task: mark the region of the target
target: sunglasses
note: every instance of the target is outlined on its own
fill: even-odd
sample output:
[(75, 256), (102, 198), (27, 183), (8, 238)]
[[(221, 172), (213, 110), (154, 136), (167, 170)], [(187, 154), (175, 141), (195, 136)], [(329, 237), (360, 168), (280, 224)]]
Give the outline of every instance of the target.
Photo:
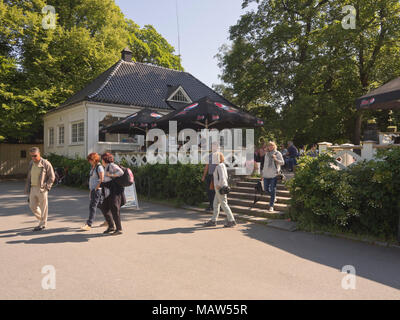
[(37, 153), (36, 155), (31, 155), (31, 158), (37, 158), (38, 157)]

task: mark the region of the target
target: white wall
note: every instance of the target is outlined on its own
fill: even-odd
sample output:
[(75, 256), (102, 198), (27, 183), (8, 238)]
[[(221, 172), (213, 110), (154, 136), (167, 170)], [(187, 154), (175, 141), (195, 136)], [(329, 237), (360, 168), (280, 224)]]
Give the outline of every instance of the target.
[[(73, 107), (62, 109), (58, 111), (47, 114), (44, 118), (44, 153), (46, 154), (53, 153), (73, 158), (78, 157), (85, 157), (85, 141), (76, 143), (72, 143), (71, 130), (72, 125), (74, 122), (85, 121), (85, 139), (86, 141), (86, 130), (87, 126), (86, 121), (86, 114), (84, 104), (80, 103)], [(58, 145), (58, 133), (59, 135), (58, 127), (64, 124), (64, 145)], [(54, 146), (49, 145), (49, 128), (54, 128)]]
[[(124, 106), (119, 106), (88, 102), (83, 102), (73, 107), (69, 107), (47, 114), (44, 118), (44, 154), (53, 153), (73, 158), (77, 157), (86, 158), (87, 154), (94, 152), (102, 153), (107, 150), (123, 150), (128, 151), (140, 148), (144, 143), (144, 137), (141, 137), (137, 144), (120, 143), (98, 142), (99, 136), (99, 123), (108, 113), (115, 117), (125, 117), (135, 112), (139, 111), (144, 107)], [(85, 140), (81, 143), (71, 143), (71, 127), (73, 123), (81, 120), (85, 122)], [(58, 145), (58, 127), (64, 124), (64, 145)], [(49, 146), (49, 128), (54, 128), (54, 146)], [(169, 112), (161, 112), (165, 114)]]

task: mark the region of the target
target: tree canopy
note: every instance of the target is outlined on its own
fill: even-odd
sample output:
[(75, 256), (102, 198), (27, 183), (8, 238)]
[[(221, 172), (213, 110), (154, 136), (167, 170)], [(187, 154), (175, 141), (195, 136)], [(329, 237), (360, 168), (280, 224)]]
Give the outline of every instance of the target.
[[(260, 116), (264, 116), (267, 121), (265, 129), (282, 140), (294, 140), (301, 144), (308, 144), (323, 141), (340, 142), (351, 140), (358, 143), (360, 138), (358, 134), (362, 121), (361, 113), (355, 109), (355, 99), (372, 89), (400, 75), (400, 25), (399, 21), (400, 5), (399, 0), (356, 0), (352, 1), (302, 0), (279, 1), (273, 0), (244, 0), (242, 7), (247, 8), (251, 2), (257, 2), (257, 8), (242, 15), (237, 24), (230, 28), (231, 46), (223, 46), (218, 54), (224, 85), (219, 87), (219, 91), (232, 96), (233, 101), (250, 109), (254, 108)], [(342, 22), (347, 23), (350, 12), (342, 11), (346, 5), (353, 5), (356, 12), (354, 16), (355, 29), (344, 28)], [(381, 126), (387, 126), (387, 112), (367, 113), (365, 119), (374, 115), (378, 118)]]
[[(133, 61), (147, 62), (173, 69), (182, 70), (180, 57), (174, 54), (174, 49), (150, 24), (141, 28), (132, 21), (127, 19), (113, 0), (0, 0), (0, 140), (12, 142), (27, 142), (42, 134), (42, 116), (49, 110), (57, 106), (107, 69), (119, 59), (121, 50), (127, 46), (133, 51)], [(54, 6), (56, 15), (55, 28), (43, 28), (43, 20), (48, 16), (41, 11), (48, 5)]]

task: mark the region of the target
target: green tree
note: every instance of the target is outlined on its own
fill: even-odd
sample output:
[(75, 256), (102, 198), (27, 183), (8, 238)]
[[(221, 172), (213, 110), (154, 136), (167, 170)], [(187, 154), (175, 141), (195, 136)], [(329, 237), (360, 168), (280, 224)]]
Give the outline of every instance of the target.
[[(358, 132), (361, 126), (361, 113), (355, 109), (355, 99), (375, 87), (395, 77), (400, 75), (399, 45), (400, 33), (398, 18), (400, 3), (394, 0), (373, 1), (369, 0), (350, 1), (302, 0), (283, 1), (266, 0), (258, 2), (258, 8), (241, 16), (237, 24), (230, 28), (231, 47), (222, 49), (219, 55), (220, 66), (222, 67), (222, 79), (238, 96), (237, 101), (245, 106), (256, 103), (274, 109), (280, 116), (272, 125), (282, 133), (282, 139), (293, 139), (302, 145), (324, 140), (342, 142), (351, 139), (355, 142), (359, 142)], [(343, 29), (342, 20), (347, 13), (342, 13), (342, 7), (353, 4), (357, 13), (355, 17), (356, 29)], [(242, 8), (246, 7), (254, 0), (245, 0)]]
[[(148, 62), (172, 68), (181, 69), (180, 58), (173, 54), (174, 49), (152, 26), (145, 26), (142, 30), (130, 20), (126, 20), (120, 9), (113, 0), (0, 0), (0, 79), (0, 113), (1, 119), (0, 136), (9, 141), (27, 141), (42, 133), (42, 115), (52, 108), (56, 107), (107, 69), (120, 59), (120, 51), (128, 45), (136, 49), (139, 39), (146, 50), (146, 54), (138, 50), (134, 50), (134, 60)], [(44, 29), (41, 23), (45, 16), (41, 10), (47, 5), (54, 6), (56, 13), (56, 28)]]
[(142, 28), (141, 28), (131, 20), (127, 20), (129, 36), (129, 46), (132, 51), (135, 61), (139, 62), (150, 63), (172, 69), (184, 71), (179, 56), (174, 54), (175, 49), (158, 33), (154, 27), (150, 25), (146, 25)]

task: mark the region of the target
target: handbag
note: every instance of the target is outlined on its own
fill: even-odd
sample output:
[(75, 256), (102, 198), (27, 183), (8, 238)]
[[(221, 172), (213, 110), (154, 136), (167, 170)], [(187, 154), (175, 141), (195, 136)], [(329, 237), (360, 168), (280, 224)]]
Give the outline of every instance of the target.
[(223, 186), (219, 191), (221, 195), (229, 194), (231, 190), (232, 189), (228, 186)]
[[(262, 183), (261, 181), (258, 181), (256, 186), (255, 187), (254, 201), (253, 204), (256, 204), (260, 199), (263, 194), (263, 190)], [(258, 193), (260, 196), (261, 197), (257, 197)]]
[[(281, 169), (280, 171), (278, 171), (276, 176), (277, 180), (281, 180), (282, 182), (286, 181), (287, 178), (286, 177), (283, 173)], [(274, 165), (277, 170), (277, 166), (274, 160)]]
[(277, 179), (282, 181), (283, 182), (287, 180), (286, 176), (284, 175), (282, 171), (281, 171), (277, 174), (276, 178), (277, 176)]

